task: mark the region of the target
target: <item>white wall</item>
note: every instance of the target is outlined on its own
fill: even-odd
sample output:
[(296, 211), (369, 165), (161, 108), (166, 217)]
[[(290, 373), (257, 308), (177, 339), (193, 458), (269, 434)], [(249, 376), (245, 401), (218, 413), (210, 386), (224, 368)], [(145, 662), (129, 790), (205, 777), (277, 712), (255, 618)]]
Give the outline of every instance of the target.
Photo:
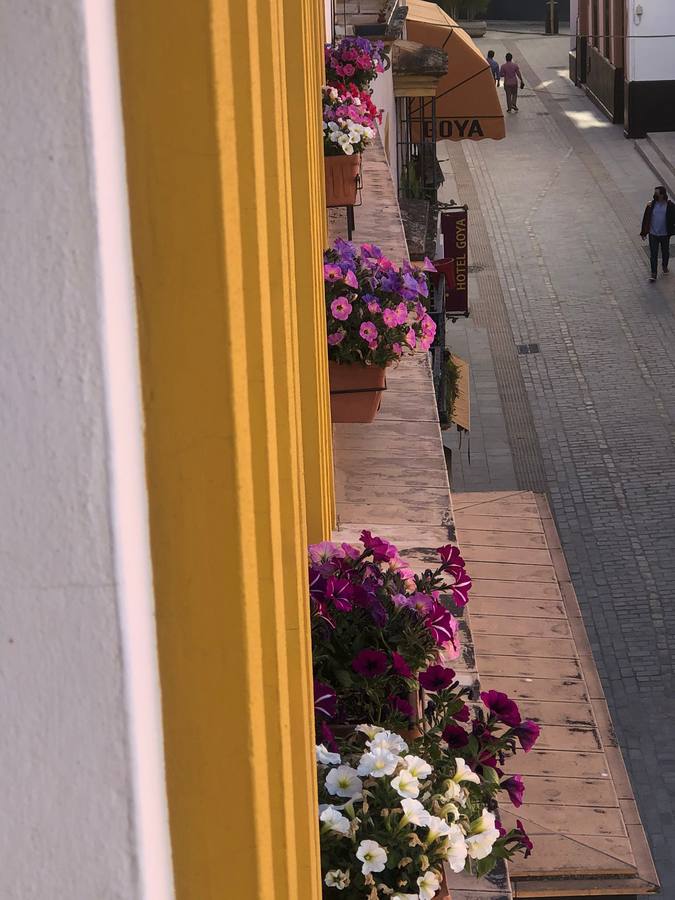
[(383, 110), (382, 121), (379, 127), (380, 136), (388, 158), (395, 187), (398, 185), (397, 176), (396, 118), (393, 79), (393, 70), (391, 66), (386, 72), (379, 74), (373, 83), (373, 101), (377, 107)]
[[(627, 48), (629, 81), (675, 80), (675, 38), (657, 37), (661, 35), (675, 35), (675, 0), (628, 0), (628, 34), (632, 36), (627, 42)], [(638, 5), (642, 6), (643, 14), (639, 19), (635, 14), (635, 10)]]
[[(163, 900), (171, 895), (153, 630), (149, 628), (151, 597), (140, 448), (140, 411), (125, 274), (129, 270), (123, 220), (106, 210), (100, 186), (108, 180), (120, 211), (124, 209), (124, 183), (118, 170), (108, 171), (98, 150), (112, 151), (122, 132), (101, 127), (101, 116), (120, 120), (114, 97), (87, 73), (88, 59), (110, 66), (114, 56), (113, 0), (34, 0), (30, 3), (0, 0), (3, 39), (0, 57), (0, 111), (5, 125), (0, 151), (2, 177), (0, 333), (0, 585), (0, 859), (0, 897), (7, 900)], [(84, 6), (88, 4), (92, 27), (105, 22), (104, 45), (88, 55)], [(138, 795), (139, 774), (145, 767), (154, 799), (148, 804)], [(154, 846), (157, 876), (152, 889), (147, 859)], [(150, 725), (142, 736), (137, 728), (143, 711)], [(108, 330), (115, 316), (122, 327), (114, 336)], [(145, 696), (147, 710), (138, 710), (139, 697)]]
[(325, 43), (332, 43), (332, 34), (334, 17), (333, 4), (333, 0), (324, 0), (325, 37)]

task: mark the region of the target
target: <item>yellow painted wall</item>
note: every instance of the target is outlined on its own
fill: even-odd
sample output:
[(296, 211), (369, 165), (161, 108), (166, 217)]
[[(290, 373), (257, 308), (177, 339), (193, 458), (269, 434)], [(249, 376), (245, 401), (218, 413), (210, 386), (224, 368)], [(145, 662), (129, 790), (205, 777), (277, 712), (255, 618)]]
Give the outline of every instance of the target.
[(324, 221), (318, 93), (322, 69), (322, 6), (312, 0), (117, 0), (118, 26), (146, 421), (147, 468), (173, 857), (178, 900), (228, 900), (233, 897), (302, 900), (320, 897), (305, 549), (308, 533), (317, 541), (331, 532), (333, 504), (321, 267)]

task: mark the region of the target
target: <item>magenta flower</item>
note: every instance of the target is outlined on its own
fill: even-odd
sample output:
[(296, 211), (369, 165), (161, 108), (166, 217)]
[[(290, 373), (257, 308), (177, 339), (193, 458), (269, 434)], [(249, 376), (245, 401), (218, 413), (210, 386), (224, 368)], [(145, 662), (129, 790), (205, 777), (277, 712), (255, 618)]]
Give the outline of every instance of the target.
[(310, 544), (308, 550), (310, 559), (313, 563), (320, 564), (338, 558), (344, 558), (345, 553), (341, 546), (336, 543), (326, 541), (314, 544)]
[(511, 803), (517, 808), (522, 805), (525, 789), (525, 785), (520, 775), (514, 775), (503, 780), (500, 784), (501, 789), (506, 790), (509, 796)]
[(431, 272), (435, 272), (436, 268), (431, 260), (427, 257), (425, 257), (424, 262), (421, 268), (423, 272), (424, 271)]
[(397, 674), (405, 678), (412, 678), (412, 672), (403, 656), (395, 651), (392, 654), (392, 669)]
[(465, 723), (469, 721), (470, 717), (470, 710), (467, 704), (463, 704), (461, 708), (456, 712), (452, 714), (452, 718), (453, 718), (457, 721)]
[(436, 324), (433, 320), (429, 315), (425, 314), (421, 322), (421, 326), (423, 334), (427, 337), (431, 337), (432, 341), (436, 333)]
[(331, 602), (336, 609), (343, 612), (352, 610), (353, 585), (346, 579), (340, 579), (331, 577), (326, 581), (325, 599)]
[(419, 675), (419, 684), (428, 692), (437, 692), (445, 689), (451, 685), (455, 678), (455, 671), (440, 665), (433, 665)]
[(324, 280), (330, 282), (334, 282), (342, 279), (342, 272), (339, 266), (335, 264), (324, 264)]
[(334, 318), (343, 321), (347, 319), (351, 313), (353, 308), (347, 297), (341, 296), (332, 301), (331, 306), (331, 311)]
[(355, 274), (350, 268), (345, 273), (343, 281), (350, 287), (356, 290), (359, 288), (359, 284)]
[(403, 348), (401, 344), (395, 341), (392, 345), (393, 352), (398, 356), (402, 356), (403, 352)]
[(526, 858), (530, 856), (531, 852), (534, 848), (534, 844), (525, 831), (521, 821), (517, 820), (516, 824), (518, 833), (517, 837), (525, 849), (524, 857)]
[(315, 713), (326, 718), (331, 718), (335, 715), (337, 704), (336, 693), (331, 687), (315, 679), (314, 682), (314, 699)]
[(382, 313), (384, 322), (387, 327), (392, 328), (398, 325), (396, 312), (390, 308), (386, 308)]
[(500, 838), (505, 837), (507, 833), (499, 819), (495, 819), (495, 828), (498, 830)]
[(328, 344), (331, 346), (336, 346), (340, 344), (343, 340), (345, 336), (345, 332), (341, 330), (336, 332), (328, 335)]
[(513, 728), (521, 724), (521, 716), (517, 704), (504, 693), (493, 690), (486, 692), (481, 692), (480, 697), (483, 703), (492, 715), (499, 721)]
[(322, 741), (331, 752), (338, 752), (338, 746), (333, 733), (329, 726), (324, 722), (322, 720), (320, 727)]
[(342, 74), (348, 78), (352, 76), (356, 70), (354, 66), (347, 62), (342, 68)]
[(469, 736), (465, 729), (458, 725), (448, 725), (442, 733), (442, 737), (450, 749), (462, 749), (468, 745), (469, 741)]
[(413, 329), (409, 328), (405, 336), (405, 342), (412, 348), (410, 349), (415, 349), (416, 345), (416, 335)]
[(392, 601), (396, 606), (414, 609), (421, 615), (426, 615), (432, 612), (434, 605), (432, 598), (425, 594), (417, 592), (407, 597), (405, 594), (397, 594), (392, 597)]
[(374, 315), (381, 311), (381, 307), (378, 301), (376, 299), (368, 302), (367, 307), (370, 313)]
[(442, 562), (444, 570), (452, 572), (461, 571), (464, 567), (464, 560), (461, 555), (458, 547), (451, 544), (447, 544), (437, 549), (437, 552)]
[(373, 536), (370, 531), (365, 530), (360, 534), (360, 539), (366, 549), (373, 552), (373, 559), (377, 562), (388, 562), (398, 556), (398, 550), (394, 545), (376, 536)]
[(404, 698), (390, 695), (387, 700), (392, 709), (400, 713), (409, 720), (413, 719), (415, 714), (412, 705)]
[(432, 601), (432, 608), (426, 619), (425, 623), (427, 627), (431, 632), (438, 646), (445, 646), (449, 644), (453, 647), (454, 658), (457, 658), (459, 654), (459, 642), (458, 638), (459, 624), (453, 615), (439, 602)]
[(385, 673), (388, 668), (388, 661), (387, 656), (384, 652), (370, 649), (364, 649), (353, 659), (351, 664), (354, 671), (366, 678), (371, 678)]
[(534, 746), (540, 735), (541, 729), (537, 724), (530, 720), (525, 720), (515, 727), (514, 732), (519, 741), (524, 752), (529, 752)]
[(360, 327), (359, 332), (362, 339), (370, 344), (377, 339), (378, 333), (376, 326), (371, 322), (363, 322)]
[(464, 569), (460, 573), (456, 574), (456, 580), (452, 588), (453, 599), (456, 605), (461, 608), (467, 604), (469, 599), (469, 592), (472, 586), (472, 582)]

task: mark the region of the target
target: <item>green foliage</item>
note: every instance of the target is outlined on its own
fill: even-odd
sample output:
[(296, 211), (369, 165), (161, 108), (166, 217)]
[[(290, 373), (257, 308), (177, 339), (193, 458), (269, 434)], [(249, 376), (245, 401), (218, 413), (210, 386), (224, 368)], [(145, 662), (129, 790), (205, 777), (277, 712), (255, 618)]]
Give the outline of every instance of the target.
[(447, 410), (448, 420), (451, 424), (454, 419), (454, 407), (459, 394), (459, 387), (460, 371), (453, 358), (450, 352), (446, 350), (445, 357), (447, 396)]
[(489, 0), (438, 0), (441, 6), (454, 20), (473, 20), (478, 18), (485, 17), (489, 6)]

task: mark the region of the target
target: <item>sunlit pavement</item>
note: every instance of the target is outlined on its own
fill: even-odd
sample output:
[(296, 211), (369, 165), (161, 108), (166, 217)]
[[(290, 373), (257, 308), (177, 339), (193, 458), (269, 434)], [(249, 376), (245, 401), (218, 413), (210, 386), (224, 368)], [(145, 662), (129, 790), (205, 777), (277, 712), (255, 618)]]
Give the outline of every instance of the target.
[[(665, 897), (675, 896), (675, 859), (672, 836), (675, 814), (675, 445), (675, 274), (648, 284), (648, 258), (638, 234), (642, 212), (656, 181), (620, 127), (612, 126), (567, 78), (568, 38), (490, 32), (478, 45), (502, 58), (509, 49), (522, 67), (527, 87), (519, 99), (520, 113), (508, 115), (506, 141), (442, 145), (440, 154), (447, 177), (446, 195), (471, 205), (473, 314), (469, 322), (451, 327), (448, 338), (452, 349), (472, 362), (472, 464), (451, 437), (455, 490), (548, 490), (607, 696), (657, 863)], [(538, 345), (538, 352), (518, 354), (522, 344)]]

